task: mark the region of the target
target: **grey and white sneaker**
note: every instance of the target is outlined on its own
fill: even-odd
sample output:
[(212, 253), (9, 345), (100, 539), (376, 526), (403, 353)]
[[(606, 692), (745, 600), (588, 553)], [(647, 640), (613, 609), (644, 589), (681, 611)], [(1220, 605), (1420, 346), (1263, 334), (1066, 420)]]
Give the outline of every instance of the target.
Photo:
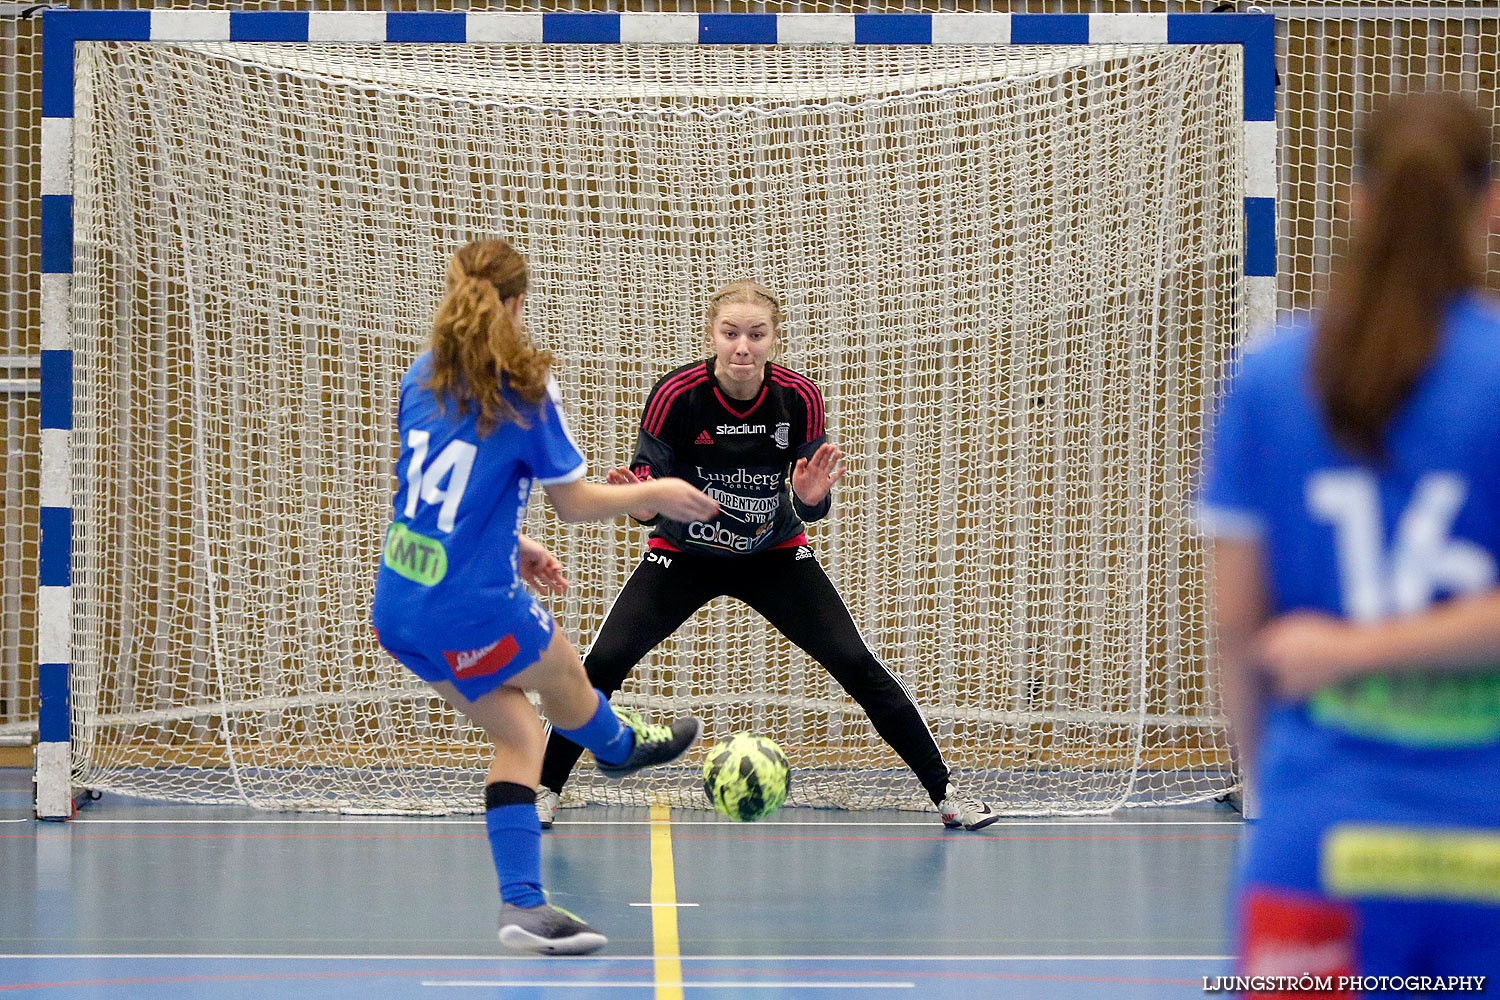
[(560, 794), (545, 786), (537, 788), (535, 803), (542, 830), (552, 828), (556, 813), (560, 804)]
[(504, 945), (515, 950), (546, 955), (582, 955), (597, 951), (607, 943), (607, 938), (573, 914), (549, 903), (530, 908), (522, 908), (509, 903), (503, 903), (499, 918), (498, 939)]
[(981, 829), (994, 823), (1001, 817), (988, 804), (979, 799), (964, 795), (951, 783), (947, 787), (945, 795), (938, 807), (944, 826), (948, 828), (961, 828), (972, 831)]
[(622, 723), (632, 729), (634, 736), (634, 746), (628, 758), (618, 765), (608, 765), (596, 759), (597, 769), (608, 778), (621, 779), (645, 768), (671, 762), (681, 757), (698, 738), (702, 730), (701, 720), (692, 716), (680, 718), (668, 725), (650, 724), (643, 721), (638, 713), (628, 709), (613, 708)]

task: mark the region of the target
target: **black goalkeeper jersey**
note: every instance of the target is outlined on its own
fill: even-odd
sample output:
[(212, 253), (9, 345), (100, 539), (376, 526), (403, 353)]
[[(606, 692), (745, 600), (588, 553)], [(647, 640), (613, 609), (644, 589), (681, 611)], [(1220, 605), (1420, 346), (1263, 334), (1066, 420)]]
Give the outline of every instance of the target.
[(825, 438), (823, 396), (805, 376), (768, 362), (760, 393), (751, 400), (739, 401), (724, 393), (713, 374), (713, 359), (686, 364), (660, 379), (647, 398), (631, 467), (639, 479), (680, 477), (720, 502), (720, 512), (713, 520), (682, 523), (659, 517), (645, 523), (655, 526), (651, 539), (679, 550), (729, 556), (759, 552), (788, 543), (802, 534), (803, 523), (817, 520), (828, 514), (830, 498), (811, 508), (799, 502), (790, 488), (790, 469), (797, 458), (811, 458)]

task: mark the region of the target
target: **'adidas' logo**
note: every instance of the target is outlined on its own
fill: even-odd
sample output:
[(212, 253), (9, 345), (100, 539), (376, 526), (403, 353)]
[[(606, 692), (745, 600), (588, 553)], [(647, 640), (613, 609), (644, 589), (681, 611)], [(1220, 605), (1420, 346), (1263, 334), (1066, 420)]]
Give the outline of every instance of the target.
[(715, 442), (706, 429), (700, 433), (694, 444), (701, 445), (711, 445)]

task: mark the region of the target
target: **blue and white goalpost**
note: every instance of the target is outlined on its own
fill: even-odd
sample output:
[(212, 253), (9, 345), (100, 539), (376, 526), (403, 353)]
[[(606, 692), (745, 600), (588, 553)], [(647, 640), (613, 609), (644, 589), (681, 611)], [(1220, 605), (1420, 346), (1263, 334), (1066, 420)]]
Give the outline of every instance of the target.
[[(532, 337), (553, 351), (582, 446), (600, 471), (628, 457), (643, 396), (658, 375), (703, 351), (702, 306), (714, 286), (748, 275), (784, 294), (786, 363), (818, 381), (852, 471), (813, 543), (875, 652), (910, 686), (967, 786), (1013, 812), (1085, 812), (1222, 795), (1236, 782), (1209, 680), (1202, 563), (1187, 510), (1204, 418), (1231, 348), (1276, 309), (1274, 22), (1269, 15), (939, 15), (443, 14), (49, 10), (44, 14), (43, 269), (39, 817), (67, 817), (75, 788), (263, 807), (424, 812), (476, 810), (484, 743), (376, 647), (366, 612), (389, 496), (396, 384), (424, 338), (449, 252), (471, 235), (504, 234), (533, 262)], [(778, 740), (796, 768), (792, 804), (923, 807), (921, 790), (827, 674), (738, 605), (716, 601), (638, 668), (621, 701), (703, 714), (710, 738), (749, 728)], [(567, 564), (575, 588), (553, 608), (585, 648), (644, 544), (623, 525), (561, 527), (538, 505), (530, 526)], [(688, 768), (611, 790), (580, 771), (575, 799), (703, 804)]]

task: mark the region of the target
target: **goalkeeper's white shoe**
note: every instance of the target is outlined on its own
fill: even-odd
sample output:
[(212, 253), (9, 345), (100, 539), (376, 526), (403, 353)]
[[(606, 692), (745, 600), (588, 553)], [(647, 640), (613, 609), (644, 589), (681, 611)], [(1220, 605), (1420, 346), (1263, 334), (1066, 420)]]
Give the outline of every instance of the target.
[(560, 794), (545, 786), (540, 786), (537, 791), (535, 803), (542, 830), (552, 828), (556, 813), (560, 805)]
[(950, 782), (943, 799), (938, 807), (944, 826), (953, 829), (961, 828), (972, 831), (984, 828), (996, 822), (1001, 816), (982, 800), (963, 794)]

